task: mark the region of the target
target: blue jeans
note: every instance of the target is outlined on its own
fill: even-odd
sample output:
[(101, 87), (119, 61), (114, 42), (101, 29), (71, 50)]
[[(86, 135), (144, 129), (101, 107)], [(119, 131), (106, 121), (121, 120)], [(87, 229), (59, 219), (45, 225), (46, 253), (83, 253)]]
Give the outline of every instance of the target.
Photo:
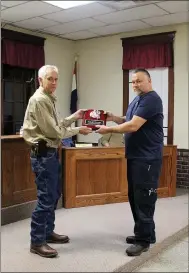
[(35, 209), (32, 214), (31, 225), (31, 243), (36, 245), (40, 245), (46, 242), (46, 240), (52, 233), (55, 227), (55, 212), (57, 205), (59, 199), (61, 195), (61, 190), (60, 167), (58, 152), (55, 150), (47, 152), (47, 156), (43, 157), (37, 157), (31, 151), (31, 161), (32, 169), (35, 174), (35, 180), (37, 188), (37, 205)]

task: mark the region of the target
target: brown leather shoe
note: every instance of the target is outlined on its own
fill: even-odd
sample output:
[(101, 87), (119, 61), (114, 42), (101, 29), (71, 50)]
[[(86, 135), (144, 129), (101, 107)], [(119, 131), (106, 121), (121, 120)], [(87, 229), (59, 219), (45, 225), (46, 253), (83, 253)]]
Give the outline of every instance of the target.
[(58, 252), (54, 249), (49, 246), (50, 245), (44, 244), (40, 245), (40, 246), (32, 244), (31, 244), (30, 248), (30, 252), (33, 253), (34, 253), (46, 258), (52, 258), (57, 256), (58, 254)]
[(53, 231), (52, 235), (47, 238), (46, 242), (49, 243), (61, 244), (68, 243), (70, 239), (69, 238), (68, 236), (64, 235), (59, 235), (54, 232)]

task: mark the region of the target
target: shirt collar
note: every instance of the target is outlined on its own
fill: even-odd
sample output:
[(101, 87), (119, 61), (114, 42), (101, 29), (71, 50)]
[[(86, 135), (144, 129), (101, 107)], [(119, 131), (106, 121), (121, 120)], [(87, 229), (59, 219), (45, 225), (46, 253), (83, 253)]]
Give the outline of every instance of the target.
[(44, 91), (43, 87), (40, 86), (38, 90), (39, 90), (39, 92), (47, 96), (54, 102), (58, 101), (57, 100), (57, 98), (55, 94), (53, 93), (49, 93)]

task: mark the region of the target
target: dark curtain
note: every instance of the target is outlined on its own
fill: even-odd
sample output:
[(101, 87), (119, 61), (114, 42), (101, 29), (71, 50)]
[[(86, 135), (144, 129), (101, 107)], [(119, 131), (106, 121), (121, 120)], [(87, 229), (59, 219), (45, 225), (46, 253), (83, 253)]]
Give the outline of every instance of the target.
[(7, 64), (12, 66), (28, 68), (33, 69), (38, 69), (45, 64), (44, 41), (45, 39), (38, 37), (17, 32), (3, 29), (2, 31), (1, 50), (1, 60), (3, 64)]
[(2, 42), (2, 62), (3, 64), (7, 64), (13, 66), (28, 68), (33, 69), (38, 69), (44, 65), (45, 61), (44, 50), (43, 46), (38, 46), (30, 44), (26, 44), (15, 41), (14, 41), (3, 39)]
[(164, 34), (159, 34), (136, 37), (128, 38), (122, 40), (123, 50), (123, 70), (129, 70), (139, 68), (147, 68), (145, 69), (160, 67), (158, 68), (165, 67), (173, 67), (173, 49), (174, 33), (162, 33)]

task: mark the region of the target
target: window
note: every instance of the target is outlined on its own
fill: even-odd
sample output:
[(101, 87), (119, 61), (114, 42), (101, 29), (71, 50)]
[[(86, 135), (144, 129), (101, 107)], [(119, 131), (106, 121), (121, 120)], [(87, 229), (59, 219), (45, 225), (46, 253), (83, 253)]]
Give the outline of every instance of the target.
[(2, 126), (1, 130), (3, 135), (13, 135), (19, 133), (21, 127), (23, 123), (25, 111), (28, 103), (28, 101), (31, 96), (35, 91), (36, 87), (36, 71), (32, 69), (27, 69), (18, 67), (14, 67), (7, 65), (2, 65), (2, 83), (1, 81), (2, 87), (2, 123), (1, 121)]

